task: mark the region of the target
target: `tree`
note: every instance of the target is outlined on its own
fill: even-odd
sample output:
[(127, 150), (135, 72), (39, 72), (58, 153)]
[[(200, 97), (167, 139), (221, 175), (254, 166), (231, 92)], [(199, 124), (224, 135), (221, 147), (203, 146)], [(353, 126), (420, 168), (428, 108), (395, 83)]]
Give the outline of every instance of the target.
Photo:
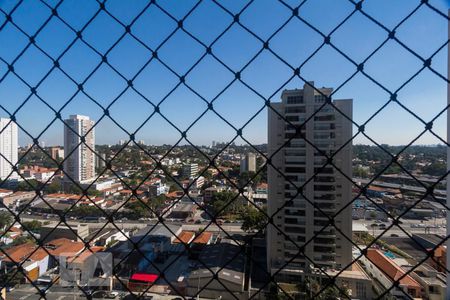
[(341, 287), (338, 288), (335, 284), (331, 284), (325, 287), (325, 283), (321, 284), (316, 279), (307, 277), (303, 282), (299, 284), (299, 289), (303, 291), (305, 295), (304, 299), (313, 300), (327, 300), (344, 299), (348, 299), (349, 297), (347, 290), (345, 288)]
[(20, 271), (16, 271), (15, 269), (7, 273), (4, 273), (0, 275), (0, 282), (5, 283), (7, 283), (7, 286), (14, 286), (21, 283), (25, 282), (25, 278), (24, 274)]
[(150, 208), (154, 211), (157, 211), (163, 207), (164, 207), (166, 199), (165, 195), (160, 195), (151, 199), (150, 200), (148, 204)]
[(12, 215), (8, 212), (7, 211), (4, 211), (0, 212), (0, 230), (5, 230), (5, 228), (11, 225), (13, 221)]
[(422, 168), (422, 172), (425, 174), (435, 176), (444, 176), (442, 175), (446, 174), (447, 170), (446, 164), (442, 162), (435, 162), (437, 163), (432, 163)]
[(11, 246), (22, 245), (22, 244), (31, 243), (35, 243), (36, 241), (33, 237), (29, 236), (21, 236), (17, 238), (11, 243)]
[(353, 174), (355, 177), (362, 178), (367, 178), (369, 174), (369, 173), (366, 168), (365, 168), (358, 166), (353, 168)]
[(38, 189), (41, 184), (37, 180), (33, 179), (30, 179), (26, 181), (20, 181), (17, 186), (17, 191), (33, 191), (37, 189)]
[(241, 213), (243, 222), (241, 228), (243, 230), (246, 232), (258, 231), (262, 231), (266, 228), (267, 219), (266, 215), (261, 211), (255, 208), (250, 208), (245, 211), (242, 215)]
[(36, 220), (31, 220), (33, 221), (23, 221), (22, 224), (23, 228), (27, 231), (35, 232), (35, 233), (39, 232), (39, 231), (42, 226), (40, 222)]
[(62, 191), (61, 183), (57, 180), (53, 180), (52, 182), (45, 187), (45, 191), (49, 194), (58, 193), (61, 191)]
[(211, 208), (213, 214), (215, 214), (217, 218), (218, 217), (231, 213), (239, 211), (238, 210), (238, 205), (232, 200), (236, 198), (236, 193), (229, 191), (223, 191), (221, 192), (217, 192), (213, 194), (212, 201), (210, 208)]

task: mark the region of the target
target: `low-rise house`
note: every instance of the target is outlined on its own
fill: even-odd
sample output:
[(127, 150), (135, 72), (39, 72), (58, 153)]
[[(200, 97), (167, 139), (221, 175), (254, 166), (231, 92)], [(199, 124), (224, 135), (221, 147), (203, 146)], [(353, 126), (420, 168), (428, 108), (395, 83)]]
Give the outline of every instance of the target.
[(2, 198), (10, 195), (14, 193), (13, 192), (12, 190), (4, 189), (0, 189), (0, 199)]
[(426, 264), (421, 264), (410, 273), (413, 278), (422, 285), (423, 288), (424, 298), (430, 300), (446, 300), (446, 277), (444, 273), (438, 272), (430, 266)]
[(15, 272), (16, 268), (20, 265), (24, 272), (24, 282), (31, 282), (35, 280), (40, 276), (46, 272), (47, 272), (49, 264), (49, 256), (47, 252), (43, 249), (38, 247), (34, 244), (30, 242), (16, 246), (5, 250), (6, 254), (2, 253), (0, 255), (0, 269), (2, 273)]
[[(427, 263), (439, 272), (446, 272), (446, 263), (447, 259), (446, 250), (446, 246), (442, 245), (441, 245), (435, 249), (434, 254), (432, 258), (430, 257), (427, 261)], [(429, 248), (431, 249), (426, 249), (429, 251), (433, 249), (434, 248)]]
[(36, 197), (36, 193), (33, 191), (30, 192), (26, 191), (19, 191), (0, 198), (1, 201), (3, 205), (7, 207), (20, 206), (25, 203), (27, 203), (32, 200)]
[(421, 285), (409, 275), (404, 275), (407, 273), (390, 258), (380, 250), (372, 248), (367, 249), (367, 255), (361, 257), (360, 262), (364, 265), (366, 270), (372, 278), (376, 279), (383, 287), (387, 289), (393, 286), (394, 281), (399, 281), (398, 287), (396, 287), (390, 290), (390, 294), (396, 297), (410, 297), (414, 298), (421, 297)]
[(221, 192), (225, 190), (225, 187), (219, 186), (221, 187), (214, 186), (212, 187), (206, 188), (204, 191), (203, 199), (204, 203), (210, 203), (213, 199), (215, 193)]
[(49, 267), (52, 268), (58, 266), (60, 259), (62, 256), (66, 257), (76, 255), (82, 252), (85, 248), (84, 244), (83, 242), (79, 242), (65, 238), (57, 238), (48, 242), (44, 244), (44, 249), (50, 254), (49, 263)]
[(179, 244), (177, 243), (189, 244), (194, 240), (195, 236), (195, 232), (191, 231), (182, 231), (177, 237), (174, 241), (174, 243)]
[(0, 243), (2, 243), (6, 245), (8, 245), (14, 242), (14, 240), (15, 240), (23, 235), (23, 232), (21, 228), (17, 226), (13, 226), (5, 233), (4, 233), (0, 240)]
[(197, 206), (194, 204), (190, 203), (186, 203), (180, 202), (173, 207), (170, 213), (169, 218), (182, 219), (184, 219), (189, 218), (194, 216)]
[(25, 168), (21, 170), (21, 174), (22, 173), (24, 177), (36, 179), (38, 181), (42, 182), (46, 182), (51, 178), (58, 172), (58, 168), (47, 168), (39, 166), (26, 166)]

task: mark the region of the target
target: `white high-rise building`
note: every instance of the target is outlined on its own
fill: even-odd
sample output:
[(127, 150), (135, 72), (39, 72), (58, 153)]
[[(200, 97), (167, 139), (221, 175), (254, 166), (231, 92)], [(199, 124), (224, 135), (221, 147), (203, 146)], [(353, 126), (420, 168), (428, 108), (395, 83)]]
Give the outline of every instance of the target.
[[(351, 184), (337, 168), (347, 176), (352, 178), (352, 123), (352, 100), (336, 100), (332, 102), (348, 119), (330, 105), (326, 105), (318, 111), (332, 92), (332, 88), (320, 88), (320, 93), (313, 88), (314, 82), (309, 82), (303, 89), (285, 90), (282, 94), (282, 102), (270, 104), (277, 112), (268, 109), (268, 155), (275, 154), (271, 161), (273, 165), (268, 167), (268, 212), (270, 216), (276, 213), (273, 218), (275, 224), (280, 230), (269, 224), (267, 231), (267, 250), (268, 266), (272, 274), (282, 268), (279, 274), (283, 279), (301, 277), (319, 267), (327, 270), (345, 268), (352, 260), (352, 245), (343, 235), (351, 239), (352, 229), (351, 206), (344, 207), (351, 199)], [(316, 147), (329, 155), (343, 146), (333, 159), (336, 168), (327, 163), (327, 158)], [(343, 234), (329, 224), (329, 220), (324, 214), (332, 217), (342, 209), (334, 219), (335, 224)], [(300, 254), (297, 246), (304, 247), (304, 255)], [(303, 187), (302, 194), (297, 195), (299, 187)], [(299, 131), (299, 127), (307, 120), (306, 124)], [(311, 204), (306, 199), (315, 204), (322, 212)], [(287, 123), (280, 115), (292, 123)], [(286, 176), (295, 186), (282, 176)], [(294, 260), (285, 265), (290, 259)]]
[(249, 152), (251, 153), (247, 153), (244, 157), (241, 158), (240, 165), (240, 172), (241, 174), (245, 172), (251, 172), (255, 173), (256, 171), (256, 155), (257, 154)]
[(197, 176), (198, 174), (199, 168), (197, 163), (187, 163), (189, 164), (184, 164), (182, 168), (182, 175), (187, 178), (192, 178)]
[(0, 161), (0, 179), (4, 180), (7, 178), (12, 179), (17, 177), (17, 174), (11, 174), (13, 169), (13, 165), (17, 165), (18, 161), (18, 131), (17, 124), (13, 122), (7, 118), (0, 118), (0, 154), (1, 152)]
[(94, 121), (90, 120), (88, 116), (72, 115), (65, 121), (67, 125), (64, 129), (64, 150), (67, 158), (64, 162), (64, 171), (69, 175), (65, 177), (65, 182), (73, 182), (67, 177), (69, 176), (74, 181), (80, 183), (88, 183), (95, 179), (95, 155), (93, 151), (95, 151), (95, 136)]

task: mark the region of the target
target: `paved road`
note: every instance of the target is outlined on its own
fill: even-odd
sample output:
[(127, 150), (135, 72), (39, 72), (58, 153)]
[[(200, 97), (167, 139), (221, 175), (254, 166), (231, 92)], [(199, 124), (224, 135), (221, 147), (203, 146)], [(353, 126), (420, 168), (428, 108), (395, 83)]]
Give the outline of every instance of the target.
[[(438, 218), (435, 220), (424, 220), (424, 221), (404, 219), (400, 225), (404, 230), (410, 234), (417, 233), (426, 233), (437, 234), (445, 236), (446, 234), (446, 228), (441, 226), (446, 224), (446, 218)], [(379, 229), (376, 227), (373, 228), (369, 225), (375, 223), (374, 220), (353, 220), (354, 228), (355, 228), (359, 225), (365, 226), (370, 234), (377, 236), (383, 233), (384, 231), (383, 229)], [(400, 237), (407, 237), (404, 231), (403, 231), (395, 225), (385, 233), (386, 236), (397, 235)], [(423, 226), (428, 226), (431, 227), (427, 229), (418, 227), (411, 227), (416, 225)], [(390, 222), (383, 222), (386, 226), (390, 226)], [(436, 225), (441, 227), (432, 228)], [(422, 223), (424, 225), (418, 225)]]
[[(205, 221), (200, 224), (196, 224), (188, 223), (183, 221), (171, 220), (166, 220), (164, 224), (170, 224), (183, 226), (183, 230), (193, 230), (195, 231), (208, 226), (208, 232), (209, 231), (220, 231), (224, 230), (228, 232), (242, 232), (241, 227), (242, 223), (226, 223), (220, 226), (223, 228), (221, 230), (217, 225), (213, 224), (209, 225), (209, 222)], [(156, 221), (146, 221), (132, 220), (122, 221), (116, 221), (115, 223), (118, 228), (122, 229), (143, 228), (147, 226), (156, 224)], [(100, 228), (105, 225), (106, 221), (90, 222), (84, 222), (69, 220), (71, 221), (67, 221), (68, 224), (75, 227), (79, 224), (88, 224), (92, 228)], [(29, 221), (38, 219), (44, 221), (48, 221), (56, 225), (59, 222), (54, 219), (46, 219), (39, 216), (34, 216), (26, 215), (21, 217), (21, 221)], [(106, 226), (112, 228), (115, 226), (110, 223)]]

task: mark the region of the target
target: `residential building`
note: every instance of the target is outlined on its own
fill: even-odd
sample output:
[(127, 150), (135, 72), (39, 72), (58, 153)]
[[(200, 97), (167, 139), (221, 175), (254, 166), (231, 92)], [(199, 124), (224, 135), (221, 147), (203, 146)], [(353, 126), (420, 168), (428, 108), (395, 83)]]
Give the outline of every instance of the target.
[(444, 273), (438, 272), (430, 266), (424, 263), (416, 267), (413, 272), (410, 273), (412, 278), (421, 284), (424, 298), (431, 300), (442, 300), (446, 299), (446, 274)]
[[(388, 292), (393, 296), (401, 298), (416, 298), (421, 297), (421, 285), (410, 275), (406, 274), (406, 272), (383, 252), (377, 249), (369, 248), (366, 255), (361, 256), (360, 261), (364, 266), (367, 273), (386, 289), (390, 289), (392, 286), (395, 287)], [(398, 287), (393, 285), (394, 280), (399, 282)]]
[(196, 177), (198, 173), (199, 168), (197, 163), (190, 163), (188, 164), (184, 164), (182, 168), (182, 176), (188, 178)]
[[(282, 269), (277, 276), (289, 281), (304, 273), (317, 268), (338, 270), (350, 264), (352, 257), (352, 248), (350, 240), (352, 235), (351, 206), (346, 204), (351, 201), (351, 183), (346, 178), (352, 176), (352, 147), (351, 143), (352, 133), (352, 100), (333, 100), (333, 106), (325, 103), (332, 92), (331, 88), (314, 89), (314, 82), (308, 82), (303, 89), (283, 90), (281, 103), (272, 103), (268, 118), (268, 155), (273, 156), (268, 171), (268, 216), (274, 215), (274, 225), (267, 225), (267, 247), (268, 267), (272, 274)], [(333, 165), (328, 164), (327, 157), (339, 149), (333, 158)], [(305, 242), (312, 240), (304, 248), (304, 255), (298, 252)], [(334, 226), (329, 223), (329, 216), (333, 216), (340, 211), (334, 218)]]
[(50, 181), (48, 180), (57, 174), (58, 170), (59, 169), (53, 168), (48, 168), (37, 166), (25, 166), (24, 168), (19, 171), (23, 174), (24, 178), (36, 179), (36, 180), (41, 182), (45, 182)]
[(96, 157), (96, 168), (100, 169), (104, 169), (106, 166), (106, 155), (105, 153), (101, 153), (97, 156)]
[(0, 254), (0, 271), (3, 273), (14, 272), (18, 264), (21, 264), (24, 276), (24, 281), (35, 281), (39, 276), (43, 274), (48, 270), (49, 262), (49, 256), (47, 252), (43, 249), (38, 247), (34, 244), (32, 242), (23, 244), (7, 249), (5, 249), (6, 255), (4, 253)]
[(251, 172), (255, 173), (257, 171), (256, 168), (256, 154), (250, 152), (241, 158), (240, 163), (240, 173)]
[(51, 157), (55, 160), (62, 159), (64, 158), (64, 149), (63, 149), (60, 147), (51, 147), (50, 150)]
[(221, 187), (213, 186), (205, 189), (203, 195), (203, 199), (204, 203), (210, 203), (213, 199), (215, 193), (217, 193), (221, 192), (225, 190), (225, 187), (219, 186)]
[(88, 116), (72, 115), (65, 121), (66, 125), (64, 128), (64, 146), (66, 158), (64, 162), (65, 180), (66, 183), (71, 183), (72, 180), (78, 183), (89, 183), (95, 179), (95, 136), (94, 121), (90, 120)]
[(4, 179), (8, 178), (13, 179), (17, 177), (17, 174), (12, 174), (13, 170), (13, 166), (16, 166), (18, 162), (18, 133), (17, 124), (7, 118), (0, 118), (0, 179), (4, 180)]
[(193, 231), (182, 231), (177, 237), (177, 239), (173, 242), (176, 244), (180, 243), (189, 244), (194, 240), (195, 236), (195, 232)]

